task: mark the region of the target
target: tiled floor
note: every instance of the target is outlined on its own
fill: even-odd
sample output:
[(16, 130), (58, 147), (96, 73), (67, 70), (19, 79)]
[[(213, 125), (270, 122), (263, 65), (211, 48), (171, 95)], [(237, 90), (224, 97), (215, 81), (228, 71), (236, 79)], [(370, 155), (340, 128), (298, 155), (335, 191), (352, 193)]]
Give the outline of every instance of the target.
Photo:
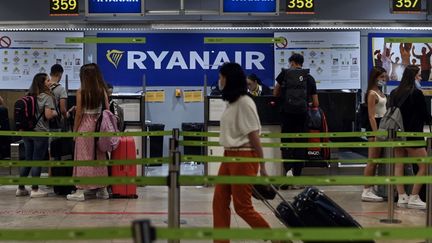
[[(2, 196), (0, 200), (0, 228), (4, 229), (39, 228), (99, 227), (104, 226), (129, 226), (134, 219), (150, 219), (155, 226), (167, 226), (165, 222), (167, 218), (167, 187), (147, 187), (139, 188), (139, 198), (135, 200), (118, 199), (106, 200), (90, 200), (83, 202), (71, 202), (62, 197), (52, 196), (40, 199), (20, 198), (15, 197), (15, 187), (9, 186), (1, 186), (0, 191)], [(386, 217), (387, 209), (387, 203), (361, 203), (360, 198), (361, 187), (344, 186), (346, 187), (321, 187), (326, 193), (350, 213), (365, 227), (391, 227), (381, 224), (379, 220)], [(183, 227), (212, 227), (211, 205), (213, 188), (191, 187), (183, 187), (181, 191), (181, 219), (187, 222)], [(396, 209), (396, 217), (403, 220), (403, 224), (391, 226), (392, 227), (420, 226), (425, 224), (425, 212), (420, 210)], [(255, 206), (274, 227), (283, 227), (270, 211), (260, 201), (254, 201)], [(248, 227), (237, 215), (232, 214), (232, 227)], [(289, 200), (300, 191), (282, 191), (283, 195)], [(395, 243), (410, 242), (422, 242), (420, 241), (391, 241)], [(131, 241), (108, 241), (118, 243), (129, 242)], [(94, 241), (94, 243), (101, 243), (106, 241)]]

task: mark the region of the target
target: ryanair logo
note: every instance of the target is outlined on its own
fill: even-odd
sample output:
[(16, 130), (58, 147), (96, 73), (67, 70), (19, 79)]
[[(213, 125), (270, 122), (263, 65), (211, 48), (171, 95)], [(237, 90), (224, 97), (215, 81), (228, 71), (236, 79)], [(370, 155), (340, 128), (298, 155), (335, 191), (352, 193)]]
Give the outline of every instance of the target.
[(115, 66), (116, 70), (117, 69), (120, 62), (123, 56), (124, 52), (125, 51), (113, 50), (108, 50), (106, 56), (108, 61)]

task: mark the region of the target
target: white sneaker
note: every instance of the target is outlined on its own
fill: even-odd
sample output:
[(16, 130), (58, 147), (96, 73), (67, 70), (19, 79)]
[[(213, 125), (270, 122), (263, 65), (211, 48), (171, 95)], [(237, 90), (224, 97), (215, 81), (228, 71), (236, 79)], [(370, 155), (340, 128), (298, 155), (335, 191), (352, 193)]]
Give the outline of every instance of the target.
[(104, 188), (99, 188), (96, 193), (96, 198), (99, 199), (109, 199), (109, 194), (106, 187), (102, 187)]
[(33, 198), (38, 198), (47, 197), (48, 195), (48, 193), (40, 189), (39, 189), (36, 191), (32, 190), (30, 194), (30, 197)]
[(409, 198), (408, 204), (408, 208), (413, 209), (426, 209), (426, 203), (422, 201), (419, 195), (411, 195)]
[(16, 196), (19, 197), (28, 196), (30, 194), (28, 190), (24, 189), (20, 189), (18, 188), (16, 192)]
[(373, 190), (372, 187), (368, 187), (370, 188), (365, 188), (362, 193), (361, 200), (365, 202), (382, 202), (384, 199), (381, 197), (376, 195)]
[(410, 198), (406, 193), (404, 194), (400, 194), (398, 195), (398, 199), (397, 206), (402, 208), (406, 208), (410, 199)]
[(68, 199), (66, 200), (75, 201), (85, 201), (85, 197), (84, 190), (77, 190), (76, 192), (72, 194), (68, 194), (66, 198)]

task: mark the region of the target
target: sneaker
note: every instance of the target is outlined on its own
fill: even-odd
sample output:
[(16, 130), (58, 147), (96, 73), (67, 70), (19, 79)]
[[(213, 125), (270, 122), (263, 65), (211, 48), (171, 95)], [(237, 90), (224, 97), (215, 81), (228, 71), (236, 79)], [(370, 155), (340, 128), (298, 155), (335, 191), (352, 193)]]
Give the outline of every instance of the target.
[(408, 204), (410, 197), (405, 193), (406, 194), (402, 194), (398, 196), (398, 199), (397, 206), (402, 208), (406, 208)]
[(28, 196), (30, 194), (28, 190), (24, 189), (20, 189), (18, 188), (16, 192), (16, 196), (19, 197)]
[(409, 198), (408, 204), (408, 208), (413, 209), (426, 209), (426, 203), (422, 201), (419, 195), (411, 195)]
[(33, 198), (38, 198), (47, 197), (48, 195), (48, 193), (40, 189), (39, 189), (36, 191), (32, 190), (30, 194), (30, 197)]
[(381, 197), (376, 195), (373, 190), (371, 186), (370, 188), (365, 188), (362, 193), (361, 200), (365, 202), (382, 202), (384, 199)]
[(109, 199), (109, 194), (106, 187), (102, 187), (104, 188), (99, 188), (96, 193), (96, 198), (99, 199)]
[(84, 190), (77, 190), (76, 192), (72, 194), (68, 194), (66, 198), (68, 199), (66, 200), (75, 201), (85, 201), (85, 197)]

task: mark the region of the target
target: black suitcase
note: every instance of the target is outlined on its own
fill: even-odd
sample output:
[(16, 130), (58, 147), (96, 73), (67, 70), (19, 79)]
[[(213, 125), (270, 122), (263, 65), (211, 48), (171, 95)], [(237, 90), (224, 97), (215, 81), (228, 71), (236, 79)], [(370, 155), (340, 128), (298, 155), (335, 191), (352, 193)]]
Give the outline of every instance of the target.
[[(55, 160), (73, 160), (74, 150), (74, 143), (73, 138), (60, 138), (52, 140), (50, 146), (51, 157)], [(72, 177), (73, 173), (73, 167), (51, 167), (51, 177)], [(77, 189), (75, 186), (53, 186), (53, 189), (56, 194), (64, 196), (70, 194)]]
[[(307, 187), (304, 191), (294, 198), (292, 203), (285, 200), (277, 191), (274, 187), (273, 188), (278, 196), (282, 201), (275, 209), (270, 202), (261, 196), (260, 199), (275, 215), (285, 226), (290, 227), (352, 227), (361, 228), (361, 225), (356, 221), (343, 209), (321, 191), (313, 187)], [(360, 243), (374, 243), (374, 241), (345, 241), (343, 242)], [(318, 241), (309, 241), (306, 243), (325, 243)], [(254, 189), (254, 193), (259, 195), (259, 192)], [(333, 243), (328, 241), (324, 241), (328, 243)]]

